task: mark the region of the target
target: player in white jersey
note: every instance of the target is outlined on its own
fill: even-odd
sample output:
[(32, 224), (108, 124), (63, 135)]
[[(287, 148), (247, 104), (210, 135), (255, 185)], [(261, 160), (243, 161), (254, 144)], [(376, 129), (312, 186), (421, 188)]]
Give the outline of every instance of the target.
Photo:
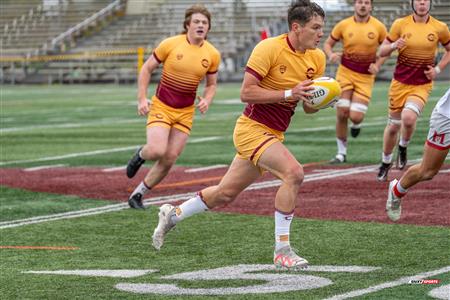
[(390, 183), (386, 208), (388, 216), (392, 221), (396, 221), (400, 218), (401, 212), (401, 198), (406, 195), (408, 189), (421, 181), (430, 180), (438, 173), (445, 160), (450, 148), (450, 87), (443, 97), (437, 103), (432, 113), (430, 120), (430, 126), (427, 139), (424, 148), (424, 152), (422, 162), (411, 167), (407, 170), (399, 180), (395, 179)]

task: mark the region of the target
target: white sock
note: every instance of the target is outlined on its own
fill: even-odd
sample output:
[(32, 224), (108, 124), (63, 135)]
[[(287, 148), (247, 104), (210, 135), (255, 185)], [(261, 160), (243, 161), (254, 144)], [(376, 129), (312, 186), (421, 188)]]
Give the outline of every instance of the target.
[(294, 215), (293, 211), (290, 213), (284, 213), (277, 210), (275, 212), (275, 249), (276, 251), (286, 246), (290, 245), (289, 239), (290, 229), (290, 225), (292, 221)]
[(139, 193), (143, 195), (151, 189), (151, 188), (148, 187), (144, 182), (143, 180), (135, 189), (132, 193), (130, 197), (134, 196), (135, 194)]
[(400, 181), (398, 181), (397, 184), (397, 189), (400, 193), (405, 194), (407, 193), (408, 189), (403, 188), (401, 185)]
[(351, 128), (356, 128), (354, 129), (361, 128), (361, 123), (357, 124), (352, 123)]
[(385, 163), (390, 164), (392, 161), (393, 154), (392, 153), (390, 154), (385, 154), (383, 151), (382, 156), (382, 162)]
[(338, 150), (338, 154), (341, 154), (346, 155), (347, 153), (347, 142), (346, 138), (345, 140), (337, 138), (336, 139)]
[(186, 201), (180, 205), (176, 207), (176, 213), (172, 218), (172, 220), (175, 224), (186, 218), (198, 213), (203, 212), (208, 210), (208, 208), (205, 203), (202, 199), (200, 195), (196, 195), (196, 196)]
[(406, 140), (401, 137), (399, 143), (399, 145), (403, 147), (407, 147), (410, 141), (408, 140)]
[(143, 158), (142, 153), (142, 149), (141, 149), (138, 154), (138, 155), (142, 160)]

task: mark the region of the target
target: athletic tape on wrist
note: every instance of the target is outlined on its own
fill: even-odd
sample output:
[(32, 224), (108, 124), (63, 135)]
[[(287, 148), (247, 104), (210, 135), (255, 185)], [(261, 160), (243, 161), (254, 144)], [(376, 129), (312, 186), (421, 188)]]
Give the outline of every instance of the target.
[(286, 100), (288, 98), (292, 97), (292, 90), (285, 90), (284, 93), (284, 99)]

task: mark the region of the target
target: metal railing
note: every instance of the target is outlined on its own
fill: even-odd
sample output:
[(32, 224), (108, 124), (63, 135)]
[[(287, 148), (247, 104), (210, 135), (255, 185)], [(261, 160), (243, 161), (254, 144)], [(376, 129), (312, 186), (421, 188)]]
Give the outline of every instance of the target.
[(46, 42), (42, 47), (42, 49), (49, 50), (56, 50), (57, 46), (62, 44), (66, 41), (72, 39), (74, 35), (88, 28), (93, 24), (103, 17), (111, 15), (112, 13), (121, 9), (124, 4), (124, 0), (116, 0), (107, 6), (81, 22), (67, 30), (51, 40), (50, 46)]

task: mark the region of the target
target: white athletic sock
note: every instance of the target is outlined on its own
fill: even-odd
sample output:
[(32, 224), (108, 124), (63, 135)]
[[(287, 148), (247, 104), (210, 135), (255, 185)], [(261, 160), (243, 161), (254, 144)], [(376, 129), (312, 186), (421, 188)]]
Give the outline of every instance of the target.
[(402, 194), (406, 194), (408, 190), (408, 189), (403, 188), (401, 185), (400, 180), (397, 182), (397, 186), (396, 187), (398, 191)]
[(383, 151), (382, 156), (382, 162), (385, 163), (390, 164), (392, 161), (393, 154), (392, 153), (390, 154), (385, 154)]
[(186, 201), (180, 205), (176, 207), (176, 213), (172, 218), (172, 220), (175, 224), (186, 218), (198, 213), (203, 212), (208, 210), (208, 208), (205, 203), (202, 199), (200, 195), (196, 195), (196, 196)]
[(356, 128), (361, 128), (361, 123), (357, 124), (352, 123), (351, 128), (358, 129)]
[(142, 153), (142, 149), (141, 149), (138, 154), (138, 155), (142, 160), (143, 158)]
[(275, 214), (275, 249), (276, 251), (286, 246), (290, 245), (289, 239), (290, 231), (290, 225), (292, 221), (294, 215), (293, 211), (287, 214), (276, 210), (274, 216)]
[(399, 143), (399, 145), (403, 147), (407, 147), (410, 141), (408, 140), (403, 139), (403, 137), (401, 137)]
[(338, 149), (338, 154), (348, 155), (347, 154), (347, 142), (346, 138), (345, 140), (338, 138), (336, 138), (337, 145)]
[(151, 189), (151, 188), (148, 187), (144, 182), (143, 180), (135, 189), (132, 193), (130, 197), (134, 196), (135, 194), (139, 193), (143, 195)]

